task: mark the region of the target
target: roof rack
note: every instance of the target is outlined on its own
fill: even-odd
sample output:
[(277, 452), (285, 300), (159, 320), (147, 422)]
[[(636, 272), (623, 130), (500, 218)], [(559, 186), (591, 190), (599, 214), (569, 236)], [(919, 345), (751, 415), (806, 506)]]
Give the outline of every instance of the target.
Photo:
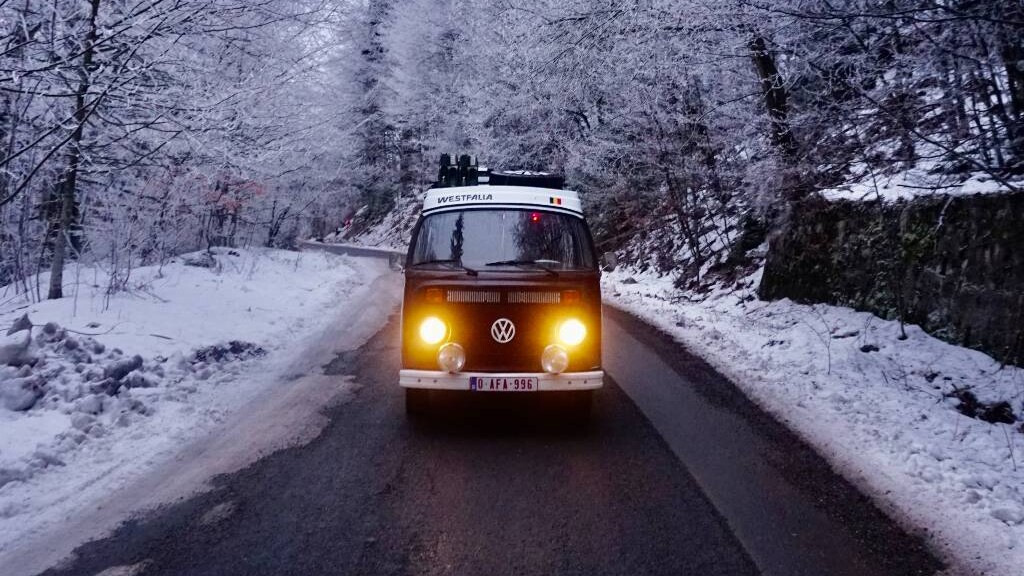
[(521, 170), (491, 171), (484, 167), (479, 166), (476, 158), (472, 158), (468, 155), (459, 155), (454, 163), (452, 155), (442, 154), (440, 158), (440, 164), (437, 181), (430, 187), (439, 188), (485, 185), (524, 186), (555, 189), (564, 189), (565, 183), (565, 177), (559, 174)]
[(440, 165), (437, 182), (431, 187), (438, 188), (479, 185), (480, 181), (480, 169), (476, 160), (467, 155), (458, 156), (453, 164), (451, 155), (441, 154)]

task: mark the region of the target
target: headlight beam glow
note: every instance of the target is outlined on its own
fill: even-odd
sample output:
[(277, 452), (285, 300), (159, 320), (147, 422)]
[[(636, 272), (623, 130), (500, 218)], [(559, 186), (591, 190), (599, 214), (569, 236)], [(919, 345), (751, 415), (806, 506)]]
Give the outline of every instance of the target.
[(431, 316), (424, 319), (419, 328), (419, 334), (422, 340), (428, 344), (436, 344), (441, 342), (447, 336), (448, 330), (447, 326), (443, 321), (436, 317)]
[(559, 340), (565, 344), (572, 346), (580, 344), (586, 338), (586, 327), (582, 322), (576, 319), (568, 319), (561, 324), (558, 332)]

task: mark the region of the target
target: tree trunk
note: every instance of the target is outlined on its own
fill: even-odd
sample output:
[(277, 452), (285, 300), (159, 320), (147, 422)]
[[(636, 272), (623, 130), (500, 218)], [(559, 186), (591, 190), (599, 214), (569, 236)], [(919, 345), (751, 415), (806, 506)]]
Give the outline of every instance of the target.
[[(1021, 35), (1024, 31), (1019, 24), (1014, 25), (1007, 23), (999, 26), (999, 35), (1000, 53), (1006, 75), (1012, 109), (1015, 119), (1019, 122), (1024, 115), (1024, 43), (1021, 39)], [(1024, 7), (1019, 4), (1011, 4), (1001, 16), (1008, 22), (1024, 22)]]
[[(1008, 138), (1012, 153), (1019, 158), (1024, 156), (1024, 42), (1020, 39), (1021, 27), (1006, 25), (1001, 27), (1000, 41), (1000, 53), (1006, 75), (1007, 86), (1010, 100), (1010, 115), (1012, 119), (1006, 125)], [(1024, 7), (1017, 5), (1010, 8), (1006, 16), (1010, 21), (1021, 22), (1024, 18)]]
[(759, 78), (765, 104), (771, 126), (771, 142), (787, 157), (794, 157), (798, 148), (788, 123), (788, 96), (772, 54), (768, 50), (764, 37), (756, 36), (747, 43)]
[(57, 187), (59, 193), (60, 211), (55, 232), (54, 245), (48, 294), (48, 299), (58, 299), (63, 297), (63, 271), (67, 250), (67, 246), (74, 232), (76, 199), (77, 178), (81, 160), (81, 144), (85, 126), (89, 115), (86, 109), (86, 97), (91, 85), (90, 78), (97, 36), (97, 27), (96, 23), (100, 0), (90, 0), (90, 15), (83, 48), (82, 63), (79, 72), (80, 80), (75, 99), (75, 107), (74, 114), (75, 128), (68, 143), (70, 147), (67, 158), (67, 165)]

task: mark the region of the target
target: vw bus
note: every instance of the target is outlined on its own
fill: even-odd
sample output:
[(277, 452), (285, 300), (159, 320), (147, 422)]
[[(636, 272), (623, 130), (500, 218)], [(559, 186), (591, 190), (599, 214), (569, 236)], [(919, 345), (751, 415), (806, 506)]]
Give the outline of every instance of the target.
[(588, 417), (593, 391), (602, 387), (600, 271), (591, 236), (577, 193), (562, 189), (562, 178), (544, 173), (486, 171), (462, 156), (455, 165), (444, 155), (437, 184), (426, 194), (422, 211), (412, 235), (404, 269), (405, 283), (402, 316), (402, 366), (398, 383), (405, 388), (407, 413), (417, 414), (428, 408), (435, 390), (460, 391), (470, 394), (530, 394), (561, 397), (576, 417)]

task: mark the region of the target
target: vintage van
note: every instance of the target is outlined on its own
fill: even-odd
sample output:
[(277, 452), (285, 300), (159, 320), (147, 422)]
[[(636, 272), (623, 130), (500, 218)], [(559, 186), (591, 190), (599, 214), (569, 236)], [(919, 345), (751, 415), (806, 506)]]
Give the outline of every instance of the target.
[(548, 174), (523, 172), (492, 172), (475, 167), (465, 155), (454, 165), (444, 156), (438, 182), (425, 196), (422, 212), (413, 231), (404, 268), (405, 282), (402, 316), (402, 365), (398, 382), (406, 391), (406, 411), (413, 415), (428, 408), (433, 390), (451, 390), (477, 394), (536, 394), (561, 397), (576, 416), (588, 416), (594, 389), (602, 388), (600, 267), (578, 194), (561, 188), (562, 178)]

